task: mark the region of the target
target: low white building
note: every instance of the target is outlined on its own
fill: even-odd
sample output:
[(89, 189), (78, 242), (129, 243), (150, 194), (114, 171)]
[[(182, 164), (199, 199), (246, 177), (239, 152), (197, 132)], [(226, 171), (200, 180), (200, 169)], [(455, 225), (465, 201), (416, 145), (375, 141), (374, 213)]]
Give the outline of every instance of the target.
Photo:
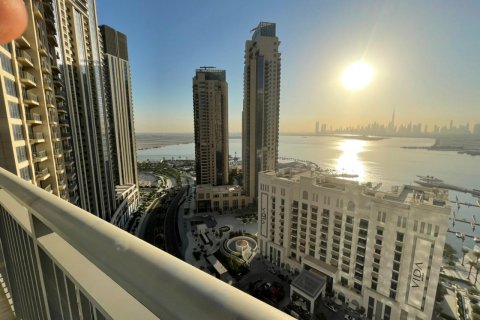
[(196, 192), (197, 208), (198, 212), (221, 211), (226, 211), (244, 208), (248, 203), (248, 198), (245, 196), (241, 187), (237, 185), (231, 185), (213, 186), (209, 184), (204, 184), (196, 186)]
[(331, 177), (307, 170), (292, 170), (287, 169), (276, 172), (259, 173), (259, 203), (258, 235), (260, 252), (273, 263), (288, 270), (300, 272), (299, 277), (309, 278), (305, 271), (324, 282), (318, 280), (319, 288), (302, 291), (301, 281), (292, 282), (292, 292), (309, 302), (308, 306), (312, 311), (322, 296), (330, 295), (352, 306), (364, 307), (370, 319), (431, 319), (448, 224), (449, 215), (451, 210), (448, 201), (448, 191), (412, 186), (395, 187), (389, 192), (381, 192), (370, 185)]

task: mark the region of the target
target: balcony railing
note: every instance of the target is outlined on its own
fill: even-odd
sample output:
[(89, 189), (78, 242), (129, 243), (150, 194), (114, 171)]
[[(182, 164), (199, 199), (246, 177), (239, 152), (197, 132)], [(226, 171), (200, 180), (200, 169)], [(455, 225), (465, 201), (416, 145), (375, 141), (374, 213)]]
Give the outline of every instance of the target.
[(33, 105), (39, 105), (39, 100), (37, 95), (24, 91), (23, 95), (23, 99), (26, 104)]
[(36, 81), (34, 75), (26, 71), (22, 70), (21, 72), (20, 70), (20, 79), (22, 83), (26, 86), (35, 87), (36, 85)]
[(36, 143), (45, 141), (44, 140), (44, 136), (42, 132), (36, 132), (32, 134), (30, 139), (31, 141), (31, 143)]
[(48, 167), (43, 169), (38, 170), (37, 169), (35, 173), (38, 180), (43, 180), (47, 179), (50, 175)]
[(32, 124), (41, 124), (42, 122), (41, 115), (36, 113), (32, 113), (30, 112), (28, 113), (27, 114), (27, 121)]
[(32, 58), (30, 54), (27, 51), (19, 49), (18, 51), (17, 49), (17, 61), (26, 67), (33, 67)]
[(11, 292), (17, 318), (62, 318), (62, 309), (67, 311), (74, 318), (80, 318), (80, 309), (84, 318), (136, 319), (291, 319), (288, 315), (201, 271), (93, 215), (35, 186), (0, 168), (0, 221), (9, 223), (0, 223), (0, 235), (3, 251), (2, 258), (12, 287), (16, 290)]
[(47, 155), (46, 151), (42, 150), (34, 152), (33, 153), (33, 157), (36, 161), (38, 160), (42, 160), (42, 159), (47, 157)]
[(40, 2), (36, 2), (34, 1), (32, 2), (33, 6), (33, 9), (35, 17), (39, 19), (43, 19), (43, 9)]

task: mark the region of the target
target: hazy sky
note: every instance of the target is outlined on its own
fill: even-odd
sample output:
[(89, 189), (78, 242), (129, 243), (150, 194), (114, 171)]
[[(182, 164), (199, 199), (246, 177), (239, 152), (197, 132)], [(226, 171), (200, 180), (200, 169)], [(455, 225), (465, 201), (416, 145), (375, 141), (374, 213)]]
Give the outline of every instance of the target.
[[(371, 121), (388, 122), (395, 106), (398, 122), (417, 122), (447, 124), (452, 119), (456, 122), (480, 123), (480, 1), (385, 1), (217, 0), (166, 1), (150, 0), (97, 0), (98, 24), (108, 24), (127, 35), (132, 76), (136, 132), (193, 132), (192, 78), (197, 67), (205, 65), (226, 69), (229, 88), (229, 127), (231, 132), (240, 132), (243, 97), (244, 42), (251, 37), (250, 30), (261, 21), (277, 22), (277, 36), (281, 39), (282, 67), (280, 112), (280, 132), (313, 131), (316, 120), (336, 126), (363, 124)], [(340, 83), (340, 75), (345, 67), (362, 58), (374, 66), (375, 77), (371, 85), (361, 91), (349, 92)]]

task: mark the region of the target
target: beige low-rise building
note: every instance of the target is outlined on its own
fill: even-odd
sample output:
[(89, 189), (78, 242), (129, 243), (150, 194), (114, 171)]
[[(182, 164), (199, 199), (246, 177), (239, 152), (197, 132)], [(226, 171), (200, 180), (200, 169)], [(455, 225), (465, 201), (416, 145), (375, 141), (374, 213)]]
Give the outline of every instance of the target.
[[(448, 202), (448, 191), (414, 186), (393, 187), (388, 193), (370, 185), (327, 176), (308, 170), (286, 170), (276, 172), (264, 172), (259, 175), (259, 202), (258, 236), (261, 253), (273, 263), (293, 272), (300, 272), (299, 281), (292, 281), (292, 295), (301, 296), (303, 301), (307, 301), (311, 312), (326, 294), (334, 297), (343, 303), (364, 308), (369, 319), (431, 319), (432, 315), (451, 207)], [(300, 277), (317, 279), (318, 288), (312, 288), (311, 282), (301, 281)]]
[(219, 211), (230, 211), (246, 207), (249, 204), (248, 199), (243, 193), (241, 186), (235, 185), (229, 185), (217, 186), (207, 185), (203, 184), (196, 187), (197, 208), (198, 212)]

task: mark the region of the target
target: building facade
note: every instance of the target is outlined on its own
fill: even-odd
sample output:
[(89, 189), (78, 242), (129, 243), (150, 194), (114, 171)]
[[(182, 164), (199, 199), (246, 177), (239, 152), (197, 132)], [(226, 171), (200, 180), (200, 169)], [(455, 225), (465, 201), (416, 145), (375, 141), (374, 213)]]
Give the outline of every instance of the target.
[(104, 76), (102, 41), (98, 28), (94, 0), (29, 0), (25, 2), (30, 22), (24, 34), (16, 40), (0, 47), (0, 166), (30, 182), (106, 220), (110, 221), (115, 212), (123, 192), (117, 193), (118, 186), (137, 185), (136, 159), (131, 98), (130, 76), (126, 51), (126, 37), (123, 51), (116, 56), (109, 51), (111, 42), (107, 42), (107, 63), (111, 62), (122, 68), (122, 72), (110, 72), (114, 67), (110, 64), (106, 67), (108, 79)]
[(244, 95), (242, 122), (242, 166), (244, 174), (244, 187), (246, 195), (252, 200), (256, 199), (258, 192), (257, 188), (258, 184), (257, 178), (259, 172), (269, 170), (277, 170), (278, 160), (279, 109), (280, 105), (280, 83), (281, 63), (280, 54), (278, 50), (280, 42), (276, 34), (276, 25), (273, 23), (261, 22), (253, 31), (252, 39), (245, 42)]
[(59, 42), (58, 58), (60, 62), (60, 68), (65, 80), (65, 86), (64, 90), (67, 108), (70, 118), (74, 155), (77, 171), (81, 207), (94, 214), (106, 220), (110, 220), (115, 208), (115, 191), (114, 187), (107, 115), (105, 101), (104, 82), (102, 69), (103, 55), (100, 36), (98, 29), (95, 0), (57, 0), (53, 1), (56, 14), (57, 35)]
[[(99, 26), (103, 42), (104, 61), (105, 99), (109, 129), (110, 153), (112, 161), (113, 182), (115, 186), (116, 198), (112, 223), (122, 227), (133, 212), (137, 211), (139, 194), (134, 123), (131, 79), (130, 74), (130, 65), (128, 59), (127, 37), (122, 33), (106, 25)], [(127, 195), (124, 194), (128, 190)]]
[(72, 141), (70, 116), (65, 98), (65, 76), (62, 71), (63, 62), (58, 59), (60, 52), (56, 8), (56, 2), (30, 0), (25, 1), (29, 22), (27, 29), (20, 38), (0, 47), (0, 166), (28, 181), (60, 197), (77, 205), (81, 205), (78, 189), (78, 178)]
[(196, 180), (197, 184), (224, 185), (228, 184), (228, 85), (226, 81), (226, 71), (208, 67), (197, 69), (193, 81), (193, 98), (194, 120), (195, 151), (196, 171)]
[(310, 301), (311, 311), (319, 301), (318, 296), (333, 295), (344, 302), (364, 307), (369, 319), (431, 319), (435, 298), (450, 212), (447, 191), (413, 186), (394, 187), (391, 192), (381, 192), (370, 184), (363, 185), (358, 183), (322, 175), (312, 171), (292, 170), (260, 173), (259, 184), (259, 244), (262, 254), (272, 262), (289, 270), (300, 272), (299, 277), (317, 277), (319, 288), (315, 291), (316, 297), (292, 281), (292, 294), (298, 294)]
[(248, 205), (247, 198), (243, 193), (241, 186), (235, 185), (211, 186), (213, 185), (196, 185), (196, 192), (197, 208), (198, 212), (225, 211), (238, 210), (236, 209), (244, 208)]

